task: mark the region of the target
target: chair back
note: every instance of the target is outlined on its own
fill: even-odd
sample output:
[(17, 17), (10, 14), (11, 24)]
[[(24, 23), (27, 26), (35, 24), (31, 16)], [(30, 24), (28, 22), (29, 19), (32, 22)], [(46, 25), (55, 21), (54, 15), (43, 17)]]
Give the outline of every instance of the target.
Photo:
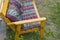
[(8, 0), (2, 0), (1, 9), (2, 14), (5, 16), (6, 16), (7, 9), (8, 5)]

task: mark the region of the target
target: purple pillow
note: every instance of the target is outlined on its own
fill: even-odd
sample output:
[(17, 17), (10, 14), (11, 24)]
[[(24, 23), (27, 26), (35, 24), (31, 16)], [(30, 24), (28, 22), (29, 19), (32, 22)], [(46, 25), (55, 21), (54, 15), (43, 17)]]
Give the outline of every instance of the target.
[(21, 7), (22, 7), (20, 2), (16, 0), (9, 0), (9, 4), (6, 16), (8, 19), (14, 22), (14, 21), (18, 21), (21, 20), (21, 16), (20, 16), (22, 13)]

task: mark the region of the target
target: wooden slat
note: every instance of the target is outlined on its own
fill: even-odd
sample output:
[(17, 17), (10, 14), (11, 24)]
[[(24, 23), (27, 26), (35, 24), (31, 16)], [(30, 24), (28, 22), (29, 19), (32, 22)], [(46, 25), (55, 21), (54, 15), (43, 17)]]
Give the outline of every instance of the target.
[(3, 0), (1, 0), (0, 3), (0, 13), (2, 10), (3, 4)]
[(36, 14), (38, 17), (39, 18), (40, 18), (39, 11), (38, 13), (37, 7), (35, 3), (35, 0), (32, 1), (32, 2), (34, 6), (36, 13)]
[(2, 11), (2, 12), (5, 17), (7, 9), (8, 5), (8, 0), (4, 0)]
[(44, 37), (44, 31), (45, 21), (41, 21), (40, 28), (40, 38), (43, 39)]
[(15, 24), (16, 25), (21, 24), (25, 24), (35, 22), (39, 22), (47, 19), (44, 17), (43, 18), (35, 19), (26, 20), (14, 22), (8, 23), (8, 25), (12, 25)]
[(21, 27), (21, 25), (16, 25), (15, 32), (15, 40), (19, 40), (20, 31)]

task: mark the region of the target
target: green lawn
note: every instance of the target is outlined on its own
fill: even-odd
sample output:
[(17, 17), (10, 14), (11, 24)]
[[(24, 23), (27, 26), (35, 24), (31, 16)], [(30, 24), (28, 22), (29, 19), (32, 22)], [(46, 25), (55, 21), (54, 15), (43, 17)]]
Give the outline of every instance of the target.
[(56, 5), (52, 7), (49, 7), (51, 15), (52, 22), (56, 24), (58, 30), (57, 31), (57, 38), (60, 39), (60, 3), (58, 2), (56, 2)]
[(58, 2), (56, 2), (56, 5), (52, 7), (50, 7), (51, 16), (53, 16), (51, 18), (53, 23), (54, 21), (55, 25), (56, 23), (59, 29), (60, 27), (60, 3)]

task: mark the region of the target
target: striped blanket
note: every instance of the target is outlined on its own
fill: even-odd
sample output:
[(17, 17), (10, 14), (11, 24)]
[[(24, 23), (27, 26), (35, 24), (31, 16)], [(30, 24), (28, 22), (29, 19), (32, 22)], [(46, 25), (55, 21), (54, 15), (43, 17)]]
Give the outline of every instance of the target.
[[(23, 9), (22, 20), (25, 20), (34, 19), (38, 18), (36, 14), (36, 12), (34, 8), (34, 6), (32, 2), (33, 1), (26, 1), (28, 2), (23, 2)], [(31, 29), (35, 27), (39, 27), (40, 23), (38, 22), (33, 22), (35, 23), (25, 24), (23, 25), (23, 29)]]
[[(34, 19), (38, 18), (36, 14), (36, 12), (34, 8), (34, 6), (31, 0), (27, 1), (23, 1), (21, 6), (21, 3), (18, 1), (11, 1), (10, 0), (8, 9), (7, 14), (7, 18), (8, 18), (12, 21), (18, 21), (27, 20)], [(22, 29), (26, 30), (27, 29), (31, 29), (37, 27), (39, 27), (40, 23), (38, 22), (33, 22), (35, 23), (25, 24), (21, 25), (23, 26)], [(12, 15), (12, 16), (11, 17), (11, 15)]]

